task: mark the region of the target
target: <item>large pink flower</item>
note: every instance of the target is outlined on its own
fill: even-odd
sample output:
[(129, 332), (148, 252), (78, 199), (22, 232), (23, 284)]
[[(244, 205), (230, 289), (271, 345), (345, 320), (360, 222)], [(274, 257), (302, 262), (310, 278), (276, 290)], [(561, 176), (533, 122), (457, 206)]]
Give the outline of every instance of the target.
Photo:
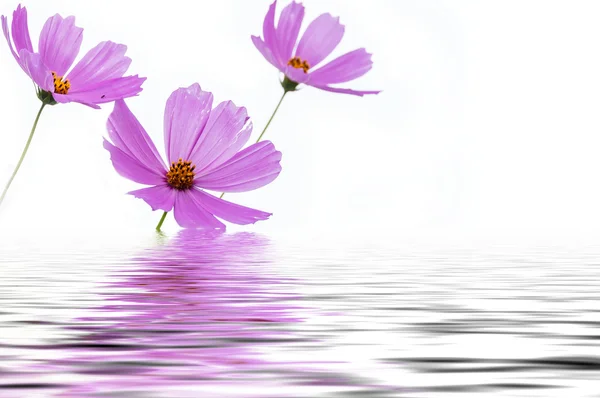
[(105, 140), (104, 147), (110, 152), (113, 165), (119, 174), (135, 182), (152, 186), (129, 193), (149, 203), (153, 210), (174, 211), (176, 221), (184, 228), (222, 228), (226, 227), (215, 217), (237, 224), (248, 224), (267, 219), (272, 214), (234, 204), (207, 193), (203, 189), (227, 192), (243, 192), (253, 190), (272, 182), (280, 173), (281, 154), (270, 141), (260, 142), (241, 150), (250, 137), (252, 126), (245, 108), (236, 106), (230, 101), (222, 102), (212, 110), (213, 94), (201, 90), (200, 85), (196, 83), (187, 88), (181, 88), (173, 92), (167, 101), (164, 118), (164, 135), (168, 166), (164, 163), (155, 146), (144, 129), (122, 100), (117, 100), (107, 124), (110, 141)]
[(257, 36), (252, 36), (253, 43), (266, 59), (287, 77), (283, 84), (286, 91), (293, 91), (300, 82), (327, 91), (362, 96), (366, 94), (376, 94), (381, 91), (360, 91), (343, 88), (332, 87), (331, 84), (345, 83), (355, 79), (367, 73), (372, 67), (371, 55), (363, 47), (340, 56), (325, 65), (319, 66), (326, 57), (330, 55), (340, 42), (344, 34), (344, 25), (339, 23), (339, 18), (326, 13), (319, 16), (309, 24), (301, 39), (297, 42), (304, 15), (304, 8), (302, 4), (294, 2), (285, 7), (281, 13), (277, 26), (275, 28), (275, 11), (277, 1), (273, 1), (265, 17), (263, 25), (263, 39)]
[(13, 13), (12, 26), (12, 42), (9, 33), (7, 17), (1, 16), (2, 29), (14, 57), (24, 71), (39, 87), (38, 97), (50, 104), (76, 102), (95, 108), (100, 104), (137, 95), (142, 90), (141, 86), (145, 79), (137, 76), (123, 76), (132, 60), (125, 56), (126, 46), (108, 41), (102, 42), (92, 49), (71, 69), (75, 59), (79, 53), (83, 37), (83, 29), (75, 26), (75, 17), (71, 16), (64, 18), (57, 14), (48, 19), (41, 30), (37, 53), (33, 50), (28, 27), (26, 8), (19, 5)]

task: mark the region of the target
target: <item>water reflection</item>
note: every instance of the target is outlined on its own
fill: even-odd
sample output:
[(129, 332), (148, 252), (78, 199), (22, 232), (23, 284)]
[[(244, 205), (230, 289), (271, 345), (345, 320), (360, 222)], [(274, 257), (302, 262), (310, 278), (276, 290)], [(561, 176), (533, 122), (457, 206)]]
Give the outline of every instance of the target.
[[(266, 262), (264, 253), (268, 246), (268, 240), (260, 236), (245, 233), (230, 235), (183, 230), (174, 241), (135, 260), (138, 268), (123, 280), (112, 285), (107, 298), (110, 303), (97, 308), (93, 316), (80, 319), (75, 328), (80, 330), (83, 322), (86, 332), (68, 347), (80, 351), (74, 358), (60, 362), (64, 366), (77, 366), (77, 373), (100, 375), (119, 375), (118, 380), (104, 380), (82, 388), (73, 389), (71, 393), (98, 393), (130, 390), (135, 391), (150, 385), (163, 391), (198, 385), (201, 379), (204, 390), (210, 385), (222, 384), (230, 388), (253, 377), (254, 370), (270, 365), (262, 359), (259, 351), (261, 343), (272, 345), (287, 338), (286, 333), (280, 330), (285, 323), (297, 322), (288, 308), (280, 304), (283, 294), (275, 289), (278, 281), (264, 277), (261, 268)], [(194, 387), (190, 395), (198, 394)]]
[[(294, 298), (278, 288), (283, 280), (268, 277), (265, 268), (267, 264), (269, 242), (265, 237), (247, 233), (230, 235), (197, 231), (182, 231), (175, 239), (145, 253), (119, 271), (117, 281), (105, 285), (101, 294), (103, 303), (67, 325), (71, 337), (51, 345), (37, 346), (37, 350), (53, 350), (55, 359), (35, 362), (28, 370), (30, 381), (33, 374), (53, 374), (58, 383), (15, 382), (18, 377), (14, 373), (13, 382), (0, 385), (6, 394), (12, 389), (26, 395), (40, 390), (60, 392), (62, 396), (72, 396), (113, 394), (129, 396), (136, 393), (146, 396), (151, 392), (163, 396), (253, 396), (246, 387), (259, 383), (261, 387), (259, 396), (271, 396), (268, 389), (278, 390), (277, 379), (265, 380), (265, 371), (280, 369), (281, 365), (267, 359), (263, 348), (272, 348), (281, 343), (294, 341), (284, 326), (299, 321), (293, 314), (293, 306), (282, 304)], [(280, 390), (272, 396), (283, 396)]]
[(400, 251), (396, 248), (329, 247), (315, 243), (285, 246), (254, 234), (212, 235), (187, 230), (173, 238), (151, 243), (151, 250), (46, 252), (0, 251), (0, 397), (96, 396), (155, 397), (425, 397), (452, 396), (597, 397), (600, 368), (598, 294), (600, 249), (573, 253), (554, 250), (521, 252)]

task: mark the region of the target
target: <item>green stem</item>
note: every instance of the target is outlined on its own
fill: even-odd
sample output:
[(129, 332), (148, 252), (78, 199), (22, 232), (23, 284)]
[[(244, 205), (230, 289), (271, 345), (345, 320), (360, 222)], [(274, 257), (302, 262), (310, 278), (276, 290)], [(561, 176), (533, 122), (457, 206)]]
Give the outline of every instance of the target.
[(36, 117), (28, 139), (24, 149), (15, 169), (6, 186), (0, 198), (0, 206), (3, 201), (16, 175), (19, 170), (28, 150), (35, 132), (36, 128), (42, 112), (47, 103), (42, 101), (42, 105), (39, 110)]
[[(260, 142), (267, 129), (271, 123), (279, 108), (284, 99), (287, 92), (291, 91), (293, 90), (288, 90), (284, 89), (284, 92), (271, 116), (266, 125), (259, 136), (256, 142), (256, 143)], [(220, 196), (222, 199), (225, 194), (225, 192), (223, 192)]]
[(272, 121), (288, 91), (284, 89), (284, 92), (276, 107), (274, 111), (263, 130), (257, 140), (256, 143), (260, 142), (264, 134)]
[(162, 225), (166, 217), (168, 212), (165, 211), (162, 216), (157, 226), (156, 227), (156, 231), (160, 232), (161, 230)]

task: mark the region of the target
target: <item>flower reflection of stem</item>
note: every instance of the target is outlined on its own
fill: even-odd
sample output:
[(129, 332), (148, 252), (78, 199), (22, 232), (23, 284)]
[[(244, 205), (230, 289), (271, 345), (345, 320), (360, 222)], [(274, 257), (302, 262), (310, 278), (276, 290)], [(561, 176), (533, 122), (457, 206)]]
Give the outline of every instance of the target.
[(157, 232), (161, 232), (161, 228), (164, 221), (166, 217), (168, 212), (165, 211), (162, 216), (157, 226), (156, 225), (156, 230)]
[[(266, 125), (259, 136), (256, 142), (256, 143), (260, 142), (267, 129), (271, 123), (285, 97), (285, 95), (290, 91), (294, 91), (292, 90), (288, 90), (284, 88), (284, 92), (279, 101), (274, 111), (271, 116)], [(220, 196), (222, 199), (225, 194), (225, 192), (223, 192)]]
[(156, 243), (161, 246), (167, 243), (168, 242), (167, 235), (162, 231), (156, 231)]
[(0, 206), (3, 201), (24, 159), (31, 143), (34, 134), (39, 120), (42, 112), (44, 108), (47, 104), (47, 102), (43, 101), (35, 119), (34, 123), (24, 149), (15, 169), (8, 182), (0, 198)]

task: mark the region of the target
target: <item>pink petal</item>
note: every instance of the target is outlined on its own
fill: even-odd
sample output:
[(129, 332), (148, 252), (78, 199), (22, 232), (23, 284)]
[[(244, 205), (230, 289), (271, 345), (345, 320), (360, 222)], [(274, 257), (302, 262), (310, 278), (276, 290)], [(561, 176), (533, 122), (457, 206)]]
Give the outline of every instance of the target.
[(208, 121), (211, 110), (213, 98), (212, 93), (203, 91), (198, 83), (196, 83), (186, 88), (180, 88), (174, 91), (167, 101), (165, 109), (164, 120), (164, 129), (165, 147), (167, 155), (168, 163), (177, 162), (180, 157), (185, 161), (189, 160), (192, 149), (199, 140), (199, 138)]
[(165, 176), (167, 169), (154, 144), (143, 127), (136, 118), (123, 100), (116, 100), (114, 106), (114, 110), (109, 116), (107, 123), (107, 128), (109, 137), (115, 146), (131, 157), (138, 160), (147, 168), (154, 171), (158, 174)]
[(345, 54), (337, 58), (316, 70), (310, 72), (310, 85), (326, 85), (347, 82), (355, 79), (367, 73), (372, 67), (371, 54), (367, 53), (363, 47)]
[(277, 61), (279, 65), (284, 65), (289, 60), (284, 60), (279, 54), (279, 49), (277, 35), (274, 22), (275, 18), (275, 14), (276, 6), (277, 1), (275, 0), (270, 6), (263, 23), (263, 32), (264, 40), (266, 47), (270, 49), (273, 55)]
[(109, 41), (105, 41), (100, 43), (92, 49), (75, 65), (73, 69), (68, 75), (72, 87), (70, 91), (72, 93), (87, 91), (87, 86), (92, 87), (97, 86), (98, 83), (122, 77), (127, 70), (132, 60), (125, 56), (127, 46)]
[(190, 159), (196, 166), (196, 173), (198, 174), (213, 169), (232, 157), (236, 153), (245, 145), (252, 131), (252, 125), (248, 122), (248, 118), (246, 108), (242, 107), (237, 107), (232, 101), (227, 101), (219, 104), (211, 112), (203, 132), (202, 132), (192, 150), (190, 155)]
[[(18, 53), (20, 50), (15, 51), (11, 38), (8, 26), (8, 21), (6, 16), (2, 15), (0, 18), (2, 25), (2, 29), (6, 40), (10, 50), (13, 56), (19, 65), (25, 73), (29, 75), (29, 71), (24, 67)], [(27, 30), (27, 38), (29, 37), (28, 29), (26, 25), (26, 11), (24, 7), (22, 8), (19, 6), (13, 14), (13, 25), (16, 29), (14, 18), (16, 13), (19, 17), (19, 21), (22, 23), (25, 22), (25, 26), (21, 26), (20, 29), (22, 31)], [(23, 18), (23, 13), (25, 13), (25, 18)], [(22, 48), (21, 50), (27, 50), (26, 48)], [(29, 53), (31, 53), (34, 51), (30, 50)], [(28, 39), (23, 39), (26, 41)]]
[(235, 224), (242, 225), (253, 224), (257, 221), (268, 219), (272, 214), (235, 204), (216, 197), (199, 190), (194, 190), (193, 194), (206, 210), (218, 217), (224, 220)]
[[(336, 88), (328, 86), (312, 85), (315, 87), (322, 90), (331, 92), (361, 96), (361, 97), (365, 95), (372, 94), (377, 94), (381, 92), (381, 90), (375, 91), (361, 91), (349, 89), (341, 88)], [(311, 85), (313, 84), (307, 83)]]
[(176, 192), (169, 185), (164, 184), (161, 185), (145, 188), (129, 192), (129, 193), (137, 198), (143, 199), (146, 203), (150, 205), (153, 211), (162, 210), (168, 212), (172, 210), (174, 205)]
[(300, 57), (302, 60), (306, 60), (311, 68), (315, 67), (335, 49), (341, 40), (344, 34), (344, 26), (339, 23), (339, 17), (334, 17), (327, 13), (321, 15), (311, 22), (304, 33), (298, 45), (296, 52), (296, 56)]
[(27, 11), (25, 7), (21, 7), (19, 4), (17, 8), (13, 13), (12, 28), (12, 36), (16, 51), (17, 55), (23, 48), (29, 52), (34, 52), (32, 46), (28, 26), (27, 15)]
[(24, 49), (22, 49), (19, 54), (20, 64), (23, 69), (39, 87), (46, 91), (53, 92), (54, 88), (53, 78), (49, 69), (44, 64), (40, 54), (36, 53), (31, 53)]
[(292, 2), (282, 10), (276, 29), (277, 39), (280, 58), (287, 63), (292, 57), (292, 52), (297, 41), (304, 14), (304, 6), (300, 3)]
[(225, 229), (225, 225), (219, 221), (208, 211), (204, 208), (194, 195), (195, 190), (191, 189), (192, 190), (179, 191), (175, 192), (174, 216), (176, 220), (181, 227), (188, 228), (217, 229)]
[(79, 52), (83, 37), (83, 29), (75, 26), (75, 16), (70, 16), (65, 19), (57, 14), (47, 20), (42, 29), (40, 34), (39, 45), (39, 51), (46, 66), (60, 76), (64, 76), (73, 63)]
[(215, 169), (206, 174), (197, 174), (194, 183), (198, 187), (226, 192), (241, 192), (250, 191), (266, 185), (274, 180), (279, 174), (281, 170), (280, 162), (281, 158), (281, 152), (277, 151), (274, 146), (270, 141), (263, 141), (252, 145), (236, 154), (236, 155)]
[(142, 90), (141, 86), (146, 79), (136, 75), (123, 77), (102, 81), (95, 84), (84, 87), (83, 89), (77, 88), (70, 90), (68, 94), (64, 95), (58, 94), (53, 94), (55, 100), (60, 103), (76, 102), (84, 104), (96, 109), (100, 108), (97, 104), (112, 102), (116, 100), (132, 97), (140, 93)]
[(306, 83), (308, 82), (310, 78), (310, 74), (305, 72), (301, 69), (295, 68), (291, 66), (286, 66), (286, 69), (284, 70), (284, 74), (291, 80), (297, 83)]
[(261, 53), (265, 59), (282, 72), (285, 70), (285, 65), (281, 65), (276, 58), (271, 50), (263, 41), (263, 40), (256, 36), (251, 36), (253, 42), (255, 46)]
[(14, 57), (20, 65), (20, 60), (18, 55), (15, 51), (11, 40), (9, 31), (7, 17), (3, 15), (0, 18), (2, 25), (2, 27), (3, 33), (7, 41), (10, 50)]
[(65, 95), (53, 93), (53, 97), (56, 102), (64, 104), (74, 102), (79, 103), (85, 105), (94, 109), (102, 109), (98, 104), (94, 103), (93, 98), (88, 98), (87, 96), (79, 94), (80, 95)]
[(165, 178), (164, 174), (159, 174), (155, 171), (148, 168), (139, 161), (115, 146), (106, 140), (104, 140), (104, 148), (110, 152), (113, 165), (118, 174), (137, 183), (148, 185), (161, 185), (165, 184)]

